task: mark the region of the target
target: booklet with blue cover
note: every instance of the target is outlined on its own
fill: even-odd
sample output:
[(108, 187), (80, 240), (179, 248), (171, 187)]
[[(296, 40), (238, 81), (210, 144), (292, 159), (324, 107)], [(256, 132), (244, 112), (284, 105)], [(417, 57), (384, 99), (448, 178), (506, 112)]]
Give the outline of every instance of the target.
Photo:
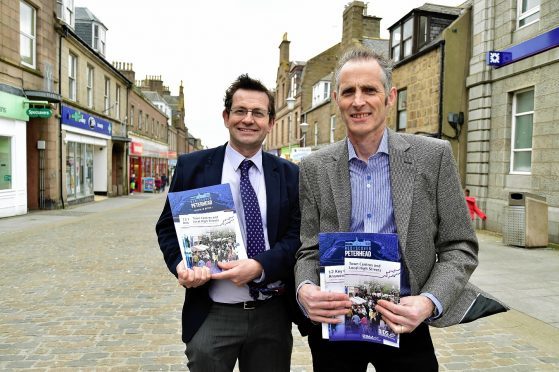
[(319, 233), (319, 252), (321, 269), (320, 276), (321, 289), (327, 291), (340, 292), (348, 294), (353, 304), (351, 310), (344, 316), (340, 316), (341, 324), (322, 324), (322, 337), (334, 341), (363, 341), (380, 343), (391, 346), (399, 347), (399, 335), (392, 331), (381, 318), (380, 313), (375, 311), (376, 302), (381, 299), (399, 303), (400, 295), (400, 260), (397, 234), (363, 233), (336, 232), (338, 233)]
[(209, 268), (212, 274), (222, 271), (216, 263), (220, 261), (224, 262), (246, 258), (246, 253), (234, 202), (229, 184), (219, 184), (217, 185), (195, 189), (169, 193), (168, 197), (173, 217), (175, 228), (181, 251), (186, 267), (189, 268), (205, 266)]

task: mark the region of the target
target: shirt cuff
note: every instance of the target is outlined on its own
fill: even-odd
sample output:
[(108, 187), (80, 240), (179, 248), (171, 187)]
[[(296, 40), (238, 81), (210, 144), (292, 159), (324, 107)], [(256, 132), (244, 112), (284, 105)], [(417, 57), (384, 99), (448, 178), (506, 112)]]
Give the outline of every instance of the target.
[(434, 314), (430, 317), (426, 319), (427, 322), (431, 322), (437, 319), (441, 316), (442, 316), (443, 310), (442, 304), (440, 302), (433, 294), (426, 292), (420, 294), (430, 299), (433, 303), (435, 306)]

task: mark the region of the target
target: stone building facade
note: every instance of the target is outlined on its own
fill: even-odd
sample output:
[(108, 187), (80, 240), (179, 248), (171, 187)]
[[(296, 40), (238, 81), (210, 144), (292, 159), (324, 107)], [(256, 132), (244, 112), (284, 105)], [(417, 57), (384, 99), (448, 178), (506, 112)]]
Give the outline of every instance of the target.
[(548, 236), (550, 241), (559, 243), (559, 112), (557, 108), (559, 103), (559, 2), (552, 0), (542, 0), (538, 2), (497, 0), (492, 2), (474, 0), (472, 10), (473, 36), (472, 55), (469, 65), (470, 72), (466, 82), (469, 99), (468, 147), (466, 185), (479, 200), (488, 217), (484, 224), (485, 229), (504, 233), (508, 227), (506, 214), (510, 192), (531, 193), (545, 198), (548, 205), (548, 216), (542, 216), (548, 223)]

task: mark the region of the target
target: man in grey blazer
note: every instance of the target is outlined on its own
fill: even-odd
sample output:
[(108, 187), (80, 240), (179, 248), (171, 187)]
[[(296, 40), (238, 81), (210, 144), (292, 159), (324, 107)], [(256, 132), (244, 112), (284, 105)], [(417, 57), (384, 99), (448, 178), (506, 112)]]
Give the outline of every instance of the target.
[(333, 95), (347, 129), (347, 138), (308, 156), (300, 163), (301, 247), (298, 251), (295, 272), (297, 299), (309, 318), (316, 323), (337, 323), (336, 316), (346, 314), (352, 305), (347, 294), (321, 291), (319, 285), (318, 233), (323, 232), (364, 232), (397, 233), (402, 266), (401, 299), (399, 304), (380, 300), (375, 309), (392, 330), (400, 335), (400, 348), (365, 342), (332, 342), (322, 339), (319, 324), (310, 331), (309, 339), (315, 371), (365, 371), (369, 362), (379, 371), (416, 370), (435, 371), (439, 368), (427, 325), (446, 326), (506, 310), (467, 281), (477, 265), (478, 242), (472, 228), (449, 142), (420, 136), (396, 133), (385, 127), (389, 108), (396, 101), (396, 89), (391, 86), (391, 63), (365, 47), (353, 47), (340, 58), (336, 75), (336, 88)]

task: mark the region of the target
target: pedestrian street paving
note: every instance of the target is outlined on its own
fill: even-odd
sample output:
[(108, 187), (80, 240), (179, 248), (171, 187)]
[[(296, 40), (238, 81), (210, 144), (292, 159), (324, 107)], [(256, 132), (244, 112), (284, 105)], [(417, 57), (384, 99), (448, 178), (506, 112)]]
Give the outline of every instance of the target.
[[(23, 216), (0, 219), (0, 285), (2, 289), (0, 300), (0, 371), (186, 371), (184, 347), (180, 339), (180, 315), (184, 291), (168, 271), (157, 244), (154, 227), (164, 202), (165, 194), (136, 194), (128, 196), (112, 198), (63, 210), (33, 212)], [(502, 246), (497, 235), (480, 232), (480, 266), (472, 278), (475, 283), (508, 303), (514, 310), (463, 325), (432, 331), (441, 371), (555, 371), (559, 368), (559, 251), (548, 249), (529, 250)], [(292, 372), (313, 371), (307, 343), (294, 327), (294, 350), (292, 360)]]

